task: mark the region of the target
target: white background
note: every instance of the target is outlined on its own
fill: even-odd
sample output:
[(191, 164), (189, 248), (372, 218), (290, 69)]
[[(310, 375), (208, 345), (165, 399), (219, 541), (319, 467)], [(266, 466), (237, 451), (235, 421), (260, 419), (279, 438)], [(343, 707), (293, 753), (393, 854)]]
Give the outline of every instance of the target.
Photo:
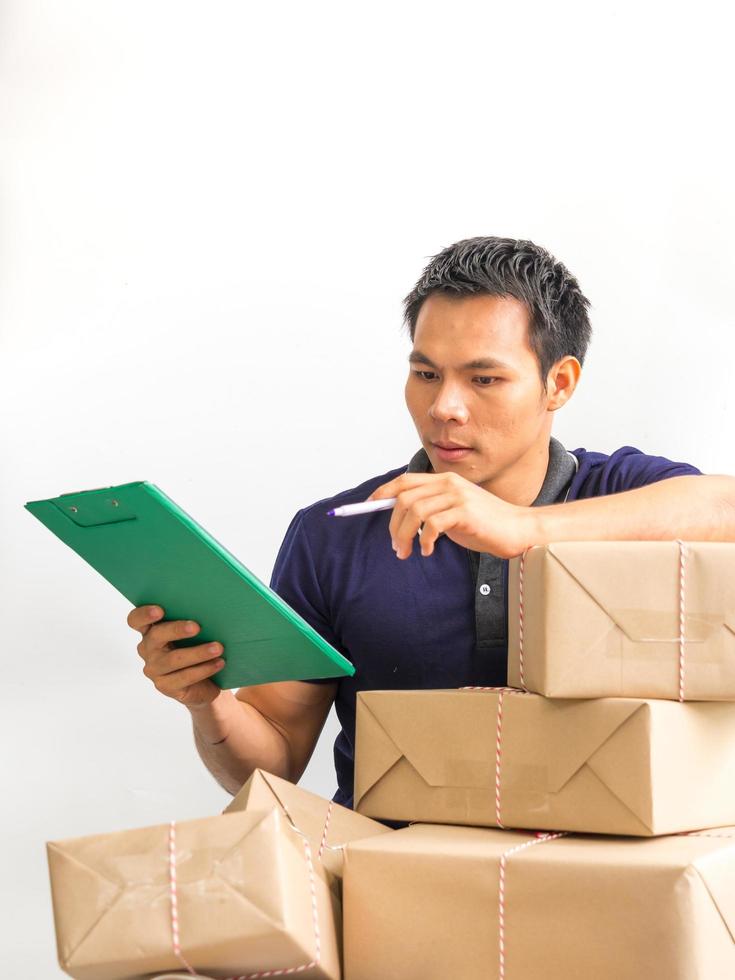
[[(466, 3), (273, 3), (7, 0), (0, 6), (0, 273), (1, 563), (4, 639), (0, 716), (3, 759), (1, 955), (6, 975), (34, 979), (58, 976), (44, 844), (47, 840), (213, 814), (230, 800), (198, 760), (186, 709), (160, 695), (143, 675), (125, 599), (23, 509), (26, 500), (146, 478), (158, 484), (266, 582), (290, 517), (301, 507), (407, 462), (419, 445), (402, 397), (410, 343), (401, 328), (401, 302), (430, 256), (457, 239), (485, 233), (533, 239), (571, 268), (591, 300), (594, 337), (581, 387), (555, 424), (563, 443), (609, 452), (624, 444), (694, 463), (707, 472), (733, 472), (733, 227), (730, 36), (716, 4)], [(331, 718), (302, 783), (330, 797), (334, 790)]]

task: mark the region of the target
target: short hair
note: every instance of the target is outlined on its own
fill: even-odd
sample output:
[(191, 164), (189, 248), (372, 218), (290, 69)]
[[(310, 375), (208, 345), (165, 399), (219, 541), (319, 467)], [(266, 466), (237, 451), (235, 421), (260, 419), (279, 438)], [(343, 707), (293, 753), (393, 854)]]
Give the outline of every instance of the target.
[(546, 250), (530, 241), (499, 237), (473, 237), (456, 242), (432, 257), (413, 289), (404, 299), (404, 319), (413, 342), (417, 319), (424, 300), (433, 293), (439, 292), (458, 297), (479, 294), (513, 297), (524, 303), (530, 314), (529, 342), (538, 359), (542, 382), (545, 388), (548, 371), (562, 356), (573, 355), (583, 364), (592, 329), (587, 314), (590, 304), (581, 291), (577, 279)]

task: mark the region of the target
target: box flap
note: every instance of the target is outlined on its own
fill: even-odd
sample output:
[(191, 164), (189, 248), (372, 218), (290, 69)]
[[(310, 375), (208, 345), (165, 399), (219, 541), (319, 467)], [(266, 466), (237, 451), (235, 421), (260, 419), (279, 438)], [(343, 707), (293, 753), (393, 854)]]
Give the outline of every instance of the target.
[[(147, 916), (150, 923), (170, 921), (170, 895), (168, 871), (168, 824), (48, 843), (54, 903), (60, 959), (65, 969), (93, 964), (119, 946), (121, 930), (135, 929), (140, 916)], [(211, 903), (219, 895), (236, 893), (249, 914), (242, 916), (248, 932), (260, 933), (266, 928), (284, 929), (279, 897), (287, 883), (279, 862), (273, 823), (282, 819), (276, 807), (267, 812), (242, 813), (177, 822), (177, 877), (182, 913), (187, 892)], [(202, 839), (203, 825), (214, 820), (223, 821), (210, 838)], [(92, 909), (92, 914), (75, 929), (82, 910)], [(151, 927), (151, 944), (155, 945), (156, 927)], [(264, 851), (274, 857), (271, 862), (263, 862)], [(152, 855), (160, 853), (161, 861), (152, 860)], [(259, 869), (258, 875), (251, 874), (253, 866)]]
[[(211, 870), (204, 864), (198, 876), (202, 878), (217, 876), (242, 897), (242, 901), (257, 918), (264, 917), (278, 930), (286, 928), (283, 916), (283, 904), (281, 898), (284, 888), (288, 888), (288, 882), (277, 859), (278, 847), (274, 848), (274, 839), (280, 839), (280, 832), (283, 819), (278, 808), (274, 807), (266, 811), (248, 812), (255, 819), (222, 855), (216, 852), (208, 854)], [(271, 856), (271, 862), (263, 861), (266, 854)], [(253, 868), (258, 868), (258, 875), (253, 874)], [(274, 829), (278, 837), (274, 838)]]
[(253, 785), (247, 809), (264, 808), (272, 801), (281, 807), (299, 829), (311, 837), (317, 849), (322, 842), (328, 810), (331, 809), (327, 826), (326, 844), (337, 846), (362, 837), (389, 832), (388, 828), (374, 820), (325, 798), (287, 780), (261, 769), (256, 769), (251, 777)]
[[(485, 788), (494, 781), (499, 691), (461, 691), (455, 690), (363, 691), (358, 696), (365, 721), (364, 737), (370, 739), (370, 753), (360, 753), (362, 763), (369, 762), (370, 772), (362, 772), (360, 778), (360, 798), (401, 758), (405, 758), (429, 786), (468, 787)], [(551, 700), (523, 692), (505, 691), (504, 696), (502, 735), (503, 745), (511, 750), (519, 764), (536, 762), (541, 749), (551, 792), (559, 792), (564, 786), (641, 706), (641, 702), (631, 699)]]
[(368, 697), (371, 692), (357, 692), (356, 709), (356, 743), (365, 742), (370, 744), (370, 752), (355, 753), (354, 805), (355, 809), (365, 795), (394, 765), (404, 754), (381, 723), (381, 716), (374, 714), (376, 702)]
[(251, 809), (258, 809), (260, 804), (270, 801), (270, 805), (276, 805), (277, 799), (265, 778), (265, 771), (260, 769), (256, 768), (227, 806), (221, 813), (239, 812)]
[(587, 764), (589, 768), (600, 780), (612, 795), (635, 816), (650, 834), (653, 829), (652, 760), (651, 718), (648, 703), (634, 703), (634, 709), (609, 737), (603, 741), (590, 757)]
[(341, 878), (343, 859), (343, 846), (349, 842), (361, 838), (389, 832), (389, 828), (380, 823), (311, 792), (287, 780), (257, 768), (225, 811), (265, 809), (276, 805), (289, 817), (293, 825), (309, 838), (315, 859), (319, 856), (323, 865), (331, 874)]
[[(429, 786), (482, 787), (489, 785), (494, 766), (494, 751), (488, 752), (488, 744), (494, 747), (497, 713), (497, 695), (491, 692), (450, 690), (429, 690), (361, 692), (362, 699), (387, 744), (383, 752), (387, 765), (381, 766), (381, 774), (403, 756)], [(520, 692), (512, 692), (509, 698), (530, 696)], [(370, 756), (375, 753), (374, 745), (371, 741)]]
[(74, 854), (73, 841), (46, 842), (46, 848), (51, 884), (53, 908), (59, 957), (64, 962), (68, 962), (77, 948), (95, 928), (101, 919), (113, 906), (125, 889), (125, 881), (115, 876), (109, 876), (93, 865), (93, 856), (89, 860), (82, 854)]
[[(678, 643), (679, 628), (679, 547), (676, 541), (645, 541), (646, 547), (633, 550), (640, 542), (610, 541), (606, 542), (562, 542), (548, 545), (546, 550), (556, 569), (570, 576), (582, 592), (633, 642), (649, 641)], [(685, 607), (685, 634), (688, 642), (701, 642), (724, 627), (735, 633), (735, 609), (724, 615), (698, 614)], [(631, 563), (635, 559), (635, 574), (631, 574)], [(697, 546), (689, 544), (690, 552)]]
[(513, 752), (514, 760), (520, 763), (542, 763), (547, 773), (548, 789), (553, 793), (559, 793), (582, 767), (588, 764), (643, 705), (638, 699), (610, 698), (590, 700), (572, 699), (549, 699), (536, 695), (518, 695), (505, 698), (502, 742)]
[(735, 944), (735, 889), (733, 885), (735, 878), (735, 828), (730, 828), (727, 834), (712, 831), (711, 836), (723, 837), (723, 845), (729, 837), (732, 846), (700, 857), (695, 861), (694, 865), (720, 914), (734, 944)]
[[(632, 698), (578, 699), (550, 699), (519, 691), (504, 691), (501, 737), (501, 795), (509, 811), (533, 789), (539, 795), (532, 805), (562, 793), (576, 777), (601, 783), (611, 800), (613, 796), (635, 818), (634, 825), (644, 837), (651, 829), (649, 723), (647, 702)], [(356, 769), (356, 806), (363, 800), (370, 789), (392, 769), (407, 765), (425, 787), (467, 791), (489, 791), (495, 781), (499, 691), (448, 690), (362, 691), (358, 714), (363, 716), (363, 724), (358, 723), (358, 765)], [(360, 738), (368, 740), (369, 750), (360, 749)]]

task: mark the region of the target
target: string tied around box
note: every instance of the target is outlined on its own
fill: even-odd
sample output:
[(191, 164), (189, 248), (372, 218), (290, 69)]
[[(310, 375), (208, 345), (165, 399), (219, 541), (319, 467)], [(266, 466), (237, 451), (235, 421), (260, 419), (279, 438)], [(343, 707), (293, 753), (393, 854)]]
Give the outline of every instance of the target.
[(494, 776), (495, 788), (495, 814), (497, 826), (503, 829), (513, 829), (505, 827), (501, 818), (501, 786), (502, 752), (503, 700), (506, 694), (510, 693), (520, 695), (525, 695), (531, 693), (525, 690), (506, 687), (492, 687), (466, 686), (458, 689), (462, 691), (486, 691), (498, 693), (497, 706), (496, 731), (495, 760), (495, 772)]
[[(678, 700), (682, 703), (685, 699), (685, 655), (686, 633), (686, 579), (687, 561), (689, 554), (687, 546), (683, 540), (675, 539), (678, 546), (679, 565), (678, 588), (678, 635), (674, 639), (678, 642), (679, 652), (678, 675)], [(521, 687), (525, 690), (524, 661), (524, 580), (525, 560), (528, 548), (520, 555), (519, 566), (519, 583), (518, 587), (519, 609), (518, 635), (519, 639), (519, 671)]]
[(505, 904), (506, 882), (506, 867), (508, 859), (514, 854), (534, 846), (567, 836), (565, 832), (550, 833), (546, 832), (536, 832), (532, 839), (513, 846), (508, 849), (501, 854), (499, 865), (498, 908), (498, 980), (505, 980), (505, 962), (506, 958), (505, 935)]
[[(284, 814), (290, 827), (302, 840), (308, 874), (315, 945), (315, 955), (311, 961), (294, 967), (258, 971), (231, 977), (227, 980), (259, 980), (263, 978), (295, 975), (317, 967), (321, 960), (321, 942), (316, 895), (315, 878), (311, 846), (308, 835), (298, 827), (285, 805), (281, 803)], [(171, 925), (172, 943), (174, 954), (186, 971), (193, 977), (200, 977), (187, 960), (182, 951), (179, 924), (176, 864), (176, 820), (169, 822), (168, 841), (168, 861)], [(346, 845), (331, 845), (327, 843), (328, 828), (333, 809), (333, 802), (329, 801), (317, 856), (320, 861), (324, 850), (343, 850)], [(164, 980), (164, 976), (159, 976), (156, 980)]]

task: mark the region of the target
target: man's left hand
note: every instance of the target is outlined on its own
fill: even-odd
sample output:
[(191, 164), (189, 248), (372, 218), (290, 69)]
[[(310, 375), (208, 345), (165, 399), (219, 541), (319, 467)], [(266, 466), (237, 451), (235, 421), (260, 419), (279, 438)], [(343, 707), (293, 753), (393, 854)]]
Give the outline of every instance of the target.
[(515, 557), (533, 544), (533, 508), (510, 504), (455, 473), (406, 473), (378, 487), (367, 499), (372, 500), (397, 497), (388, 528), (398, 558), (409, 558), (413, 549), (413, 540), (421, 527), (420, 540), (421, 554), (426, 558), (433, 553), (435, 542), (441, 533), (463, 547), (505, 558)]

